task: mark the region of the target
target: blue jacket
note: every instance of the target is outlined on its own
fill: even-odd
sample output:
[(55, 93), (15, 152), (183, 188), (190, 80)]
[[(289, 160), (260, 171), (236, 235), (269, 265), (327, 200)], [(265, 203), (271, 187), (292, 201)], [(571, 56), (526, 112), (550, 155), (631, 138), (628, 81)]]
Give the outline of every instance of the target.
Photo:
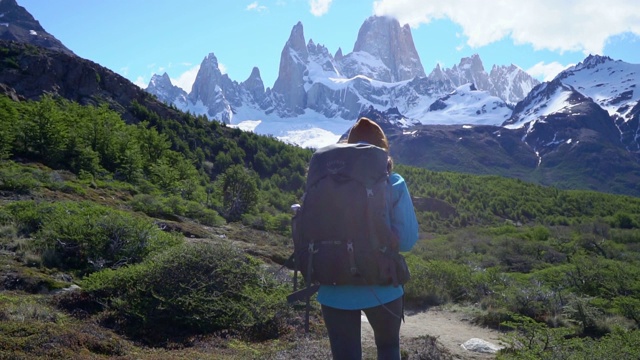
[[(395, 287), (391, 285), (387, 286), (376, 285), (372, 286), (359, 286), (347, 285), (341, 286), (321, 285), (317, 297), (318, 303), (335, 308), (347, 310), (355, 310), (373, 307), (390, 302), (402, 296), (404, 292), (402, 286)], [(418, 225), (412, 201), (404, 179), (398, 173), (392, 173), (390, 179), (392, 186), (392, 228), (400, 240), (400, 252), (410, 251), (418, 239)]]

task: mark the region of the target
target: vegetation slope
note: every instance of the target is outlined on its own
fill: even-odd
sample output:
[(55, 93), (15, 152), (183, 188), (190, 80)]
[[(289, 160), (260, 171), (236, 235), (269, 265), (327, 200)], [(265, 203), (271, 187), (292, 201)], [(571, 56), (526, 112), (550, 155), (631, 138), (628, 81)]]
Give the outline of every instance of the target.
[[(0, 320), (0, 358), (284, 358), (327, 357), (327, 348), (317, 304), (313, 302), (311, 336), (302, 336), (304, 306), (285, 303), (292, 286), (289, 273), (283, 266), (291, 250), (288, 207), (302, 196), (305, 169), (312, 152), (184, 113), (179, 121), (164, 118), (134, 101), (129, 110), (141, 121), (128, 123), (106, 105), (83, 105), (47, 95), (38, 101), (16, 101), (0, 96)], [(405, 177), (413, 195), (421, 232), (418, 245), (407, 255), (413, 279), (405, 288), (408, 305), (413, 308), (455, 304), (470, 310), (478, 323), (511, 331), (505, 335), (511, 346), (497, 356), (504, 359), (638, 358), (640, 314), (640, 202), (638, 198), (585, 191), (565, 191), (500, 177), (439, 172), (399, 165), (395, 169)], [(431, 338), (421, 343), (402, 345), (405, 358), (447, 358), (447, 353), (432, 346)]]

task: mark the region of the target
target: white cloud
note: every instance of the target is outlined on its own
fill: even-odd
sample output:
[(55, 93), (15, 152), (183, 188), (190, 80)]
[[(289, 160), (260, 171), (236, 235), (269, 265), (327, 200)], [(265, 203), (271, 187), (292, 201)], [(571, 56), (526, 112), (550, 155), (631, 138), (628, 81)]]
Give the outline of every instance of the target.
[(544, 81), (550, 81), (554, 78), (562, 71), (576, 64), (564, 65), (557, 62), (554, 62), (546, 64), (544, 62), (540, 62), (525, 71), (535, 78), (540, 79)]
[(133, 83), (142, 89), (146, 89), (146, 88), (148, 85), (144, 78), (142, 76), (138, 76), (134, 82)]
[(247, 6), (246, 9), (248, 11), (255, 11), (260, 12), (265, 11), (267, 10), (267, 6), (259, 5), (260, 4), (256, 1)]
[(319, 17), (325, 15), (329, 10), (332, 0), (309, 0), (310, 10), (313, 15)]
[(227, 68), (224, 64), (220, 63), (218, 63), (218, 67), (222, 74), (226, 74), (227, 72)]
[(180, 75), (177, 79), (171, 78), (171, 83), (181, 88), (187, 92), (190, 92), (198, 72), (200, 68), (200, 65), (196, 65), (186, 71)]
[(415, 28), (432, 20), (446, 18), (461, 26), (469, 46), (477, 48), (510, 36), (515, 44), (531, 44), (535, 50), (546, 49), (559, 52), (570, 51), (581, 51), (585, 53), (601, 54), (609, 37), (627, 32), (640, 35), (640, 3), (636, 0), (591, 0), (569, 1), (546, 0), (494, 1), (459, 0), (439, 1), (409, 0), (378, 0), (373, 3), (375, 15), (388, 15), (397, 18), (401, 24), (408, 24)]

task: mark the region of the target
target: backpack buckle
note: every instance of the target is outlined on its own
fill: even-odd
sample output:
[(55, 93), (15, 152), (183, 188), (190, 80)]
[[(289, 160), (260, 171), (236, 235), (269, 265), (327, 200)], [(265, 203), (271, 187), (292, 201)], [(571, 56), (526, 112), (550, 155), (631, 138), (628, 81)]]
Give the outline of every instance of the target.
[(358, 271), (355, 260), (354, 250), (352, 241), (348, 241), (350, 242), (347, 242), (347, 250), (349, 257), (349, 261), (350, 265), (349, 270), (351, 275), (353, 276), (357, 275)]
[(366, 188), (367, 196), (368, 198), (372, 198), (374, 196), (373, 189), (369, 188)]
[(310, 243), (308, 247), (308, 250), (309, 254), (312, 254), (317, 252), (319, 250), (315, 250), (314, 247), (314, 243)]

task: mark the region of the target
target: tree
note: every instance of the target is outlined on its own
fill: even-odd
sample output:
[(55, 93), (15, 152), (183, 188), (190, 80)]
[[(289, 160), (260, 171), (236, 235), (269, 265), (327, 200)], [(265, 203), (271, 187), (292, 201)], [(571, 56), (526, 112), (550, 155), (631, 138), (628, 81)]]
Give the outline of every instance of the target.
[(162, 134), (157, 131), (156, 127), (149, 127), (148, 122), (143, 122), (137, 125), (137, 139), (140, 145), (140, 150), (146, 165), (155, 163), (171, 148), (171, 143), (166, 134)]
[(10, 156), (12, 151), (15, 134), (15, 125), (18, 121), (18, 112), (16, 109), (17, 103), (15, 103), (6, 96), (1, 96), (0, 99), (0, 160), (4, 160)]
[(239, 220), (243, 214), (254, 208), (258, 200), (257, 176), (242, 166), (240, 165), (233, 165), (226, 170), (221, 179), (221, 189), (223, 200), (223, 213), (228, 221), (235, 221)]
[(69, 130), (65, 122), (64, 115), (60, 108), (52, 96), (45, 96), (38, 102), (30, 103), (25, 112), (25, 119), (22, 123), (22, 132), (23, 140), (26, 152), (30, 153), (36, 157), (41, 159), (48, 165), (57, 165), (63, 158), (63, 154), (67, 144)]

